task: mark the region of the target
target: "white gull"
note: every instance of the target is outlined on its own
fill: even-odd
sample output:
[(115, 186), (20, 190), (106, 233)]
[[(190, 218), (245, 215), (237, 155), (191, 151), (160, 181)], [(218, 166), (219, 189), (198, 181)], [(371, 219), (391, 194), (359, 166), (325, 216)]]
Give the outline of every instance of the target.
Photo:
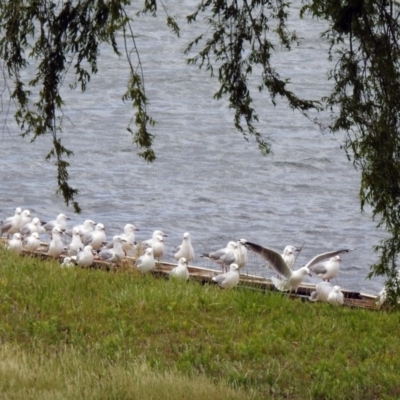
[(187, 263), (193, 261), (195, 256), (193, 247), (191, 243), (191, 237), (189, 232), (185, 232), (183, 235), (183, 239), (181, 244), (175, 249), (176, 253), (174, 255), (175, 260), (179, 260), (183, 257), (185, 258)]
[(320, 254), (311, 259), (305, 266), (295, 271), (292, 270), (286, 263), (281, 255), (275, 251), (250, 242), (246, 242), (246, 246), (253, 251), (257, 253), (267, 260), (272, 269), (285, 279), (284, 280), (280, 280), (274, 277), (270, 278), (278, 290), (285, 291), (297, 290), (303, 279), (306, 274), (310, 274), (311, 267), (339, 254), (353, 250), (351, 249), (341, 249)]
[(227, 289), (235, 287), (238, 285), (240, 278), (239, 271), (239, 267), (237, 264), (233, 263), (230, 265), (230, 269), (228, 272), (214, 276), (211, 280), (216, 283), (222, 288)]

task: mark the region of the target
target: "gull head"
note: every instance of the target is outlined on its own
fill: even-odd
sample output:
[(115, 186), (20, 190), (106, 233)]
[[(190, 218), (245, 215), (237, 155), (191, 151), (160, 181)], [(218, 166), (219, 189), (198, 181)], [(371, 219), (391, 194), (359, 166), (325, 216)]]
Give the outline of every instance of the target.
[(66, 214), (60, 213), (57, 217), (56, 219), (59, 223), (60, 221), (63, 222), (67, 222), (65, 221), (70, 220), (70, 218), (65, 215)]
[(164, 242), (163, 237), (164, 236), (159, 235), (155, 237), (155, 239), (158, 243), (159, 242), (163, 243)]
[(131, 224), (126, 224), (124, 228), (124, 232), (126, 233), (130, 233), (134, 231), (139, 231), (139, 230), (135, 225)]
[(309, 268), (307, 267), (303, 267), (298, 270), (302, 275), (307, 275), (312, 276)]
[(238, 271), (239, 269), (239, 268), (238, 264), (234, 263), (230, 264), (230, 271)]
[(283, 254), (286, 255), (294, 254), (294, 252), (299, 251), (301, 250), (293, 246), (289, 245), (285, 247)]
[(181, 257), (178, 262), (179, 266), (180, 265), (186, 264), (187, 266), (187, 261), (185, 257)]
[(237, 243), (233, 241), (230, 241), (227, 246), (227, 248), (235, 250), (233, 249), (237, 249)]
[(54, 227), (52, 230), (52, 234), (60, 235), (64, 233), (65, 232), (58, 227)]
[(101, 223), (99, 223), (97, 224), (95, 229), (98, 231), (104, 231), (105, 229), (104, 225)]

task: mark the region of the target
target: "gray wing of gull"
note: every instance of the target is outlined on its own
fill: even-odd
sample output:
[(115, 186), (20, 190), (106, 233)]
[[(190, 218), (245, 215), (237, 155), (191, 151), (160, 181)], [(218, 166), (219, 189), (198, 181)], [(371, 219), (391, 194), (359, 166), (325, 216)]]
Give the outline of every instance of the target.
[(221, 249), (207, 254), (203, 254), (203, 257), (208, 258), (212, 260), (217, 262), (221, 262), (221, 257), (223, 257), (226, 253), (227, 252), (226, 249)]
[(227, 276), (226, 274), (219, 274), (221, 275), (217, 275), (212, 278), (212, 280), (218, 284), (219, 285), (220, 285), (226, 280)]
[(43, 227), (47, 232), (51, 232), (54, 227), (55, 227), (57, 223), (56, 220), (51, 220), (53, 221), (50, 221), (43, 225)]
[(316, 274), (325, 274), (327, 271), (327, 269), (325, 265), (319, 264), (321, 265), (316, 265), (311, 268), (312, 271)]
[(113, 258), (114, 256), (114, 252), (109, 250), (102, 250), (101, 252), (100, 250), (99, 257), (100, 257), (104, 260), (108, 260)]
[(82, 239), (83, 244), (86, 245), (90, 245), (91, 241), (92, 242), (94, 235), (94, 233), (92, 232), (90, 232), (85, 235), (84, 236)]
[(235, 256), (233, 251), (228, 251), (230, 252), (227, 252), (223, 255), (220, 258), (220, 259), (223, 263), (224, 264), (229, 265), (235, 262)]
[(354, 250), (355, 249), (342, 249), (340, 250), (332, 251), (320, 254), (316, 256), (307, 263), (306, 266), (307, 267), (315, 272), (315, 269), (313, 268), (312, 267), (330, 258), (340, 254)]
[(32, 233), (30, 228), (28, 224), (26, 225), (20, 229), (20, 231), (21, 235), (25, 236), (29, 236)]
[(10, 221), (5, 220), (2, 225), (1, 227), (1, 231), (3, 232), (7, 232), (12, 226), (12, 222)]
[(143, 260), (143, 258), (145, 257), (141, 256), (136, 260), (136, 266), (140, 266), (142, 264)]
[(251, 250), (257, 253), (263, 257), (276, 272), (287, 279), (292, 275), (292, 270), (287, 265), (279, 253), (271, 249), (265, 248), (259, 245), (250, 242), (246, 242), (245, 245)]

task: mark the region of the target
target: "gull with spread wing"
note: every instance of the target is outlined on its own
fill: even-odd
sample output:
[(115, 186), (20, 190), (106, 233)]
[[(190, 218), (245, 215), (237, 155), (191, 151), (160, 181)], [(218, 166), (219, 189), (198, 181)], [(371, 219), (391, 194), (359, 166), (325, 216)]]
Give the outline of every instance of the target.
[(294, 271), (286, 264), (281, 254), (271, 249), (262, 247), (262, 246), (246, 241), (246, 247), (262, 256), (269, 264), (274, 271), (284, 278), (284, 281), (273, 277), (271, 279), (277, 289), (283, 291), (296, 291), (306, 274), (310, 275), (310, 271), (312, 267), (326, 260), (339, 254), (351, 251), (352, 249), (341, 249), (320, 254), (311, 259), (304, 267)]

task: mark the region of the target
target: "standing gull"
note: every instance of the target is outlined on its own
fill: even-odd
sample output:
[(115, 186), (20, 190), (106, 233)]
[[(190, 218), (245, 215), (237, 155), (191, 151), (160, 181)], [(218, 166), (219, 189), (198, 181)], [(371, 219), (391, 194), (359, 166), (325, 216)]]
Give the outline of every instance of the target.
[(66, 248), (66, 252), (69, 257), (77, 255), (78, 251), (84, 247), (83, 243), (82, 242), (80, 234), (79, 229), (75, 228), (73, 228), (72, 233), (72, 239), (70, 243)]
[(164, 244), (163, 236), (159, 235), (154, 238), (152, 245), (153, 254), (154, 258), (158, 260), (159, 262), (162, 257), (163, 256), (165, 247)]
[(21, 236), (26, 237), (30, 235), (34, 232), (37, 232), (40, 236), (40, 234), (45, 232), (45, 230), (42, 226), (42, 224), (39, 218), (35, 217), (34, 217), (30, 223), (24, 225), (20, 230)]
[(291, 245), (287, 245), (289, 246), (286, 246), (283, 252), (282, 257), (289, 268), (293, 268), (296, 258), (294, 254), (297, 250), (297, 252), (301, 250)]
[(81, 237), (81, 240), (85, 240), (83, 238), (88, 234), (94, 230), (96, 223), (95, 221), (88, 219), (86, 219), (83, 224), (74, 226), (73, 230), (74, 229), (77, 229)]
[(6, 233), (8, 237), (13, 234), (18, 232), (20, 228), (20, 223), (22, 210), (19, 206), (15, 209), (15, 213), (13, 217), (8, 217), (2, 222), (0, 230), (0, 236), (2, 236), (4, 232), (5, 233)]
[(29, 210), (26, 209), (22, 211), (21, 216), (19, 223), (19, 230), (24, 226), (27, 224), (31, 223), (32, 219), (31, 215)]
[(222, 288), (227, 289), (235, 287), (238, 285), (240, 278), (239, 271), (239, 267), (237, 264), (233, 263), (230, 265), (230, 269), (228, 272), (212, 277), (212, 281), (216, 283)]
[(125, 253), (123, 249), (122, 244), (126, 241), (119, 236), (114, 236), (113, 243), (113, 248), (111, 249), (103, 248), (99, 253), (99, 257), (108, 262), (118, 263), (119, 262), (125, 257)]
[(64, 231), (67, 227), (67, 221), (71, 219), (65, 215), (66, 214), (61, 213), (57, 216), (56, 220), (52, 220), (44, 224), (43, 227), (49, 234), (51, 233), (54, 227), (58, 227), (61, 231)]
[(235, 263), (238, 265), (239, 269), (244, 267), (247, 263), (248, 259), (247, 249), (245, 246), (246, 240), (244, 239), (240, 239), (237, 243), (237, 247), (235, 253)]
[(64, 245), (61, 239), (61, 234), (63, 234), (63, 231), (58, 227), (54, 227), (52, 230), (52, 237), (49, 245), (47, 254), (54, 258), (57, 258), (63, 253), (64, 249)]
[(146, 249), (145, 254), (141, 256), (137, 259), (135, 264), (137, 269), (142, 273), (144, 274), (152, 271), (155, 267), (155, 260), (153, 254), (153, 249), (150, 247)]
[(98, 223), (95, 228), (92, 232), (88, 232), (83, 238), (83, 243), (86, 245), (91, 245), (94, 250), (99, 250), (106, 242), (105, 226), (101, 223)]
[(178, 265), (170, 271), (169, 275), (174, 278), (181, 279), (188, 281), (190, 276), (187, 266), (187, 262), (186, 258), (182, 257), (178, 260)]
[(165, 235), (161, 230), (155, 230), (152, 235), (152, 238), (141, 242), (144, 247), (151, 247), (158, 236), (165, 237), (167, 237), (166, 233)]
[(202, 256), (215, 262), (221, 266), (223, 272), (226, 272), (231, 264), (235, 262), (235, 251), (237, 248), (237, 243), (233, 241), (230, 241), (225, 248), (220, 249), (216, 251), (208, 253)]
[(185, 232), (183, 236), (183, 238), (182, 243), (176, 248), (176, 252), (173, 257), (177, 260), (179, 260), (183, 257), (185, 258), (187, 263), (193, 261), (195, 256), (193, 247), (191, 243), (191, 239), (190, 234), (189, 232)]
[(317, 276), (325, 281), (329, 281), (329, 280), (337, 277), (339, 272), (340, 265), (341, 259), (339, 255), (330, 258), (328, 262), (322, 264), (316, 265), (311, 268), (310, 268), (312, 272), (314, 272)]
[(124, 233), (119, 236), (126, 241), (123, 244), (123, 248), (125, 252), (126, 256), (130, 256), (131, 257), (136, 255), (136, 250), (135, 231), (139, 231), (139, 229), (133, 224), (127, 223), (124, 228)]
[(295, 271), (292, 270), (286, 263), (281, 255), (275, 251), (250, 242), (246, 242), (246, 246), (253, 251), (261, 255), (278, 274), (284, 278), (284, 281), (273, 277), (271, 279), (277, 289), (283, 291), (296, 291), (306, 274), (310, 274), (311, 267), (339, 254), (342, 253), (351, 251), (353, 249), (342, 249), (319, 254), (312, 259), (303, 267)]

